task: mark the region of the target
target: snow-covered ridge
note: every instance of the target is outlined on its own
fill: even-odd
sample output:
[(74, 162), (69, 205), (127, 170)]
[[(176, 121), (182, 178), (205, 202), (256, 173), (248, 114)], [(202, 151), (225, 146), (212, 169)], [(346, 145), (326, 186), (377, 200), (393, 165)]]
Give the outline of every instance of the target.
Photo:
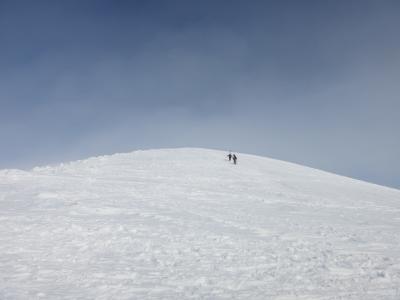
[(228, 162), (224, 151), (188, 148), (139, 151), (98, 157), (59, 165), (35, 168), (30, 171), (0, 170), (0, 299), (200, 299), (399, 299), (400, 295), (400, 191), (285, 162), (251, 155), (239, 154), (238, 166)]
[[(226, 155), (226, 151), (197, 148), (168, 148), (162, 149), (139, 150), (128, 153), (118, 153), (110, 155), (103, 155), (75, 161), (45, 166), (36, 167), (32, 169), (33, 173), (58, 172), (75, 169), (76, 172), (82, 171), (83, 166), (102, 166), (123, 160), (128, 164), (134, 165), (136, 160), (144, 159), (148, 161), (152, 159), (165, 158), (170, 161), (174, 160), (176, 155), (186, 155), (187, 159), (192, 159), (197, 160), (201, 157), (214, 154), (220, 159)], [(337, 180), (351, 181), (355, 183), (376, 185), (370, 183), (340, 175), (297, 164), (270, 158), (247, 154), (238, 154), (242, 157), (246, 159), (245, 162), (262, 163), (266, 166), (270, 167), (272, 172), (275, 169), (290, 171), (293, 173), (298, 171), (300, 176), (309, 175), (313, 175), (317, 177), (335, 176)], [(29, 171), (25, 171), (13, 169), (7, 170), (0, 170), (0, 175), (11, 175), (18, 176), (18, 173), (27, 175)], [(381, 188), (394, 189), (388, 187), (378, 186)], [(172, 157), (169, 153), (173, 153)]]

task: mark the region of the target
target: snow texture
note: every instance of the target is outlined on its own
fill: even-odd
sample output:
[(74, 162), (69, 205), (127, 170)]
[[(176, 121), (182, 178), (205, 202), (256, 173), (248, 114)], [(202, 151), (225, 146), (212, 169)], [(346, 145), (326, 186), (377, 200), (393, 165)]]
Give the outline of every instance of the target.
[(238, 154), (238, 166), (228, 162), (224, 151), (200, 149), (162, 149), (98, 157), (61, 165), (36, 168), (30, 171), (0, 170), (0, 299), (292, 299), (400, 299), (400, 191), (355, 180), (281, 161), (244, 154)]

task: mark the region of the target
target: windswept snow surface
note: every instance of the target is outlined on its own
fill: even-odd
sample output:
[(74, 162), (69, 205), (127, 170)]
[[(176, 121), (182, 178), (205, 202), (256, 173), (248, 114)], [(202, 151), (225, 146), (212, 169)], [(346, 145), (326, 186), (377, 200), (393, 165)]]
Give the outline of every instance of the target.
[(237, 166), (227, 162), (225, 152), (200, 149), (166, 149), (144, 151), (93, 158), (52, 167), (36, 168), (28, 172), (13, 170), (0, 170), (0, 299), (286, 299), (400, 299), (400, 191), (375, 185), (284, 162), (240, 153)]

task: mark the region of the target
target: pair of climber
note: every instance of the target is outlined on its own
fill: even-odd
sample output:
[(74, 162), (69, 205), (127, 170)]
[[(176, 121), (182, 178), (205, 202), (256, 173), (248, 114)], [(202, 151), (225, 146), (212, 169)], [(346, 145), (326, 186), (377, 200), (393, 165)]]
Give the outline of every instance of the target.
[(234, 154), (230, 153), (226, 156), (228, 156), (228, 160), (230, 161), (233, 160), (233, 161), (236, 166), (237, 162), (237, 156)]

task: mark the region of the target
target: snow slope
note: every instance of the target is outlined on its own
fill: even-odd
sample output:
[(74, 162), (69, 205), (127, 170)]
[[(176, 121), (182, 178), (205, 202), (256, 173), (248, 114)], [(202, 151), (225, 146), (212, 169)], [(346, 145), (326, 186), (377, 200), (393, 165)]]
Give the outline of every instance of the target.
[(225, 152), (201, 149), (162, 149), (98, 157), (51, 167), (36, 168), (28, 172), (16, 170), (0, 170), (0, 299), (308, 299), (400, 299), (400, 191), (363, 182), (284, 162), (240, 153), (237, 166), (227, 162)]

